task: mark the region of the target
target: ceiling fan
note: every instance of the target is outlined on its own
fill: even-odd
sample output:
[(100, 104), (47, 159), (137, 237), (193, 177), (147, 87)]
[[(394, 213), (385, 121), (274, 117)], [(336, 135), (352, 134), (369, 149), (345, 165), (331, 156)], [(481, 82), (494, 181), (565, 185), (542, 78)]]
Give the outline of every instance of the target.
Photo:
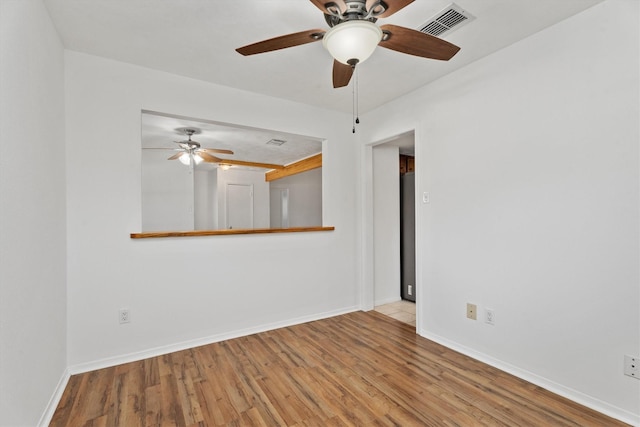
[[(177, 131), (183, 133), (188, 136), (188, 140), (178, 141), (173, 141), (181, 148), (169, 149), (171, 150), (178, 151), (166, 160), (173, 160), (177, 159), (187, 166), (199, 164), (203, 161), (209, 163), (218, 163), (221, 168), (225, 170), (234, 165), (241, 166), (255, 167), (267, 169), (284, 169), (284, 165), (265, 163), (222, 158), (215, 156), (210, 153), (234, 155), (234, 151), (225, 149), (202, 148), (200, 143), (191, 139), (192, 135), (201, 133), (201, 129), (188, 127), (189, 128), (178, 128)], [(145, 148), (148, 149), (156, 149), (154, 148)]]
[(387, 18), (413, 2), (415, 0), (309, 0), (324, 13), (325, 20), (329, 26), (330, 30), (314, 29), (273, 38), (235, 49), (241, 54), (247, 56), (301, 45), (321, 40), (334, 59), (333, 68), (333, 87), (338, 88), (348, 85), (357, 64), (364, 62), (373, 52), (377, 45), (403, 53), (426, 58), (442, 60), (449, 60), (459, 51), (459, 47), (436, 37), (409, 28), (388, 24), (379, 26), (375, 24), (378, 18)]
[(172, 160), (179, 159), (184, 165), (190, 165), (192, 160), (197, 164), (204, 160), (212, 162), (218, 158), (209, 153), (214, 153), (229, 154), (234, 155), (233, 151), (224, 149), (202, 148), (200, 143), (191, 139), (193, 134), (198, 134), (202, 131), (196, 128), (179, 128), (178, 131), (187, 135), (189, 139), (181, 141), (174, 141), (180, 148), (173, 149), (178, 152), (169, 157), (168, 160)]

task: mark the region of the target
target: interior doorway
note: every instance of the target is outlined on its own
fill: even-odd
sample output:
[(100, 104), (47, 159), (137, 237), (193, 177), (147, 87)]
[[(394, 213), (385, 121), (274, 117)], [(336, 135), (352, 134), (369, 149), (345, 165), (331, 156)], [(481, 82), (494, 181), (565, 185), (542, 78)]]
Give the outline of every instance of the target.
[[(367, 156), (367, 163), (370, 159), (371, 186), (369, 191), (365, 187), (365, 192), (370, 198), (371, 213), (368, 217), (371, 232), (370, 273), (373, 284), (372, 295), (373, 308), (391, 317), (402, 317), (401, 321), (415, 325), (417, 306), (420, 300), (415, 297), (419, 291), (416, 278), (415, 223), (415, 200), (416, 196), (415, 177), (415, 142), (414, 131), (371, 145), (371, 156)], [(409, 308), (413, 313), (406, 314)], [(402, 319), (413, 318), (408, 322)]]

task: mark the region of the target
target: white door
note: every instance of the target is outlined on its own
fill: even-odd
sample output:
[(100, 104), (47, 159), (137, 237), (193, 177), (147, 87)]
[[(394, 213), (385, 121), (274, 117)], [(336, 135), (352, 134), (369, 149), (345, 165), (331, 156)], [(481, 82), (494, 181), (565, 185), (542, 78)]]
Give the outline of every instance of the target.
[(245, 184), (227, 184), (227, 229), (249, 229), (253, 228), (253, 186)]

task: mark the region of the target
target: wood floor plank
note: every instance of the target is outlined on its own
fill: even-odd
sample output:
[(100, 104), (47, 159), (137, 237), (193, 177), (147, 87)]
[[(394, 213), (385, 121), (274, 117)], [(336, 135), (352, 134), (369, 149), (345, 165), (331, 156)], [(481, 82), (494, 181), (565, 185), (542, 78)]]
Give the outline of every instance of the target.
[[(115, 368), (109, 368), (101, 370), (89, 372), (81, 377), (81, 382), (76, 392), (72, 408), (67, 421), (68, 425), (83, 425), (98, 417), (103, 416), (106, 412), (106, 403), (109, 398), (109, 390), (110, 380), (115, 372)], [(100, 393), (92, 393), (96, 390), (100, 390)]]
[(70, 378), (59, 402), (56, 410), (52, 418), (51, 425), (68, 425), (68, 421), (73, 407), (77, 398), (78, 390), (83, 380), (84, 375), (72, 375)]
[(161, 389), (162, 405), (161, 414), (162, 426), (184, 426), (186, 423), (184, 416), (176, 377), (172, 374), (161, 376)]
[(357, 312), (331, 318), (225, 341), (74, 376), (70, 378), (50, 425), (54, 427), (99, 426), (191, 427), (226, 426), (543, 426), (621, 426), (626, 425), (527, 382), (416, 335), (415, 328), (376, 312)]

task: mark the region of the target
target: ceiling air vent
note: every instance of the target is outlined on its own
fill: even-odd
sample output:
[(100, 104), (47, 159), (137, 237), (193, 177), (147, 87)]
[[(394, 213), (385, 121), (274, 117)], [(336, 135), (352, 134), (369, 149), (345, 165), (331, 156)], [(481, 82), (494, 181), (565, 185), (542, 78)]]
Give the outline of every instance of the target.
[(461, 27), (465, 24), (475, 19), (475, 17), (455, 4), (452, 3), (424, 24), (419, 27), (419, 31), (434, 36), (438, 37)]
[(271, 139), (265, 144), (269, 145), (273, 145), (280, 146), (287, 142), (285, 140), (277, 139)]

